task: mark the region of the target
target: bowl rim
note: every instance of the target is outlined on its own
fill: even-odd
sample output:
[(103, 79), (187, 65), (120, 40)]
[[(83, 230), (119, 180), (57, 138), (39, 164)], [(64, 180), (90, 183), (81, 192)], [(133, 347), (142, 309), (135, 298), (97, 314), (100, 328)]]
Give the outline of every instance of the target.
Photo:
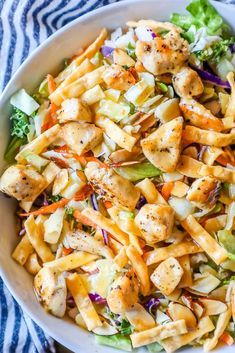
[[(42, 43), (36, 48), (32, 51), (26, 59), (17, 69), (13, 75), (0, 95), (0, 107), (5, 105), (1, 102), (5, 102), (6, 105), (5, 96), (6, 98), (11, 87), (21, 74), (21, 73), (34, 59), (49, 43), (59, 38), (61, 34), (80, 23), (82, 23), (90, 18), (92, 18), (96, 15), (107, 12), (112, 8), (113, 9), (127, 5), (135, 4), (140, 3), (145, 3), (145, 0), (118, 0), (118, 2), (113, 3), (100, 7), (89, 12), (73, 20), (61, 28), (57, 30)], [(4, 283), (10, 292), (13, 297), (17, 302), (26, 314), (51, 337), (58, 342), (64, 345), (63, 339), (55, 334), (49, 325), (47, 326), (37, 314), (36, 312), (30, 310), (25, 302), (21, 297), (19, 293), (16, 292), (13, 285), (9, 279), (8, 281), (7, 275), (5, 275), (4, 267), (0, 266), (0, 275)], [(233, 9), (235, 15), (235, 5), (219, 2), (220, 1), (209, 0), (212, 4), (217, 6), (222, 10), (227, 11), (228, 8)], [(73, 350), (72, 344), (68, 343), (70, 344), (66, 344), (66, 348)], [(162, 1), (160, 0), (148, 0), (148, 2), (156, 3), (156, 1)], [(180, 0), (189, 3), (191, 0)], [(80, 346), (79, 352), (82, 353), (81, 348)]]

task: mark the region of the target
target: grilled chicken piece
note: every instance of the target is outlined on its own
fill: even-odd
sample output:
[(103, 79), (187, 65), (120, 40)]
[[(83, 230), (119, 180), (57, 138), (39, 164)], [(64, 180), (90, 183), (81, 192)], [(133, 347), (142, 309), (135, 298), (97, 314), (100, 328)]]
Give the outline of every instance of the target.
[(103, 168), (96, 163), (91, 162), (86, 165), (85, 173), (86, 177), (98, 194), (101, 194), (106, 200), (111, 201), (115, 204), (119, 206), (121, 205), (129, 209), (134, 209), (138, 201), (140, 194), (139, 190), (128, 180), (117, 174), (113, 169), (109, 169)]
[(93, 148), (101, 142), (103, 138), (103, 133), (101, 129), (92, 124), (75, 122), (71, 122), (65, 124), (62, 128), (62, 137), (70, 149), (74, 151), (79, 155), (81, 155)]
[(34, 286), (37, 294), (45, 309), (50, 312), (54, 315), (58, 317), (63, 317), (65, 313), (66, 307), (66, 303), (67, 289), (65, 280), (62, 273), (58, 273), (53, 269), (48, 267), (44, 267), (39, 271), (34, 280)]
[(165, 295), (169, 295), (172, 293), (179, 283), (182, 277), (184, 272), (179, 263), (174, 257), (169, 257), (168, 259), (162, 262), (161, 263), (154, 271), (150, 277), (155, 286)]
[(174, 75), (172, 79), (173, 85), (174, 88), (177, 94), (181, 97), (192, 97), (201, 95), (203, 93), (204, 87), (201, 79), (197, 73), (197, 72), (188, 67), (184, 67), (184, 68)]
[(68, 243), (69, 247), (73, 249), (87, 252), (93, 254), (97, 254), (106, 258), (111, 259), (114, 257), (112, 251), (108, 246), (104, 245), (103, 241), (98, 240), (88, 233), (85, 232), (81, 230), (76, 230), (66, 235), (66, 243)]
[(8, 168), (4, 173), (1, 178), (0, 183), (0, 190), (5, 193), (15, 198), (19, 201), (34, 201), (35, 197), (40, 194), (47, 185), (45, 178), (32, 168), (27, 166), (18, 164), (19, 165), (14, 165)]
[(88, 105), (80, 99), (76, 98), (70, 98), (72, 99), (67, 99), (62, 102), (61, 107), (62, 107), (59, 113), (58, 118), (58, 119), (60, 123), (64, 123), (68, 121), (77, 121), (92, 122), (92, 117), (90, 109)]
[(127, 90), (134, 84), (135, 84), (136, 80), (135, 78), (130, 71), (125, 70), (125, 69), (118, 65), (113, 64), (113, 65), (107, 67), (102, 76), (103, 79), (109, 88), (117, 89), (118, 90), (122, 90), (126, 91)]
[(169, 206), (165, 205), (145, 204), (140, 210), (135, 218), (135, 222), (141, 231), (144, 239), (146, 240), (147, 244), (152, 245), (158, 242), (162, 241), (166, 239), (171, 236), (174, 220), (174, 213), (173, 209)]
[(189, 49), (188, 42), (181, 37), (179, 31), (173, 29), (167, 33), (163, 39), (159, 35), (152, 41), (145, 42), (138, 40), (136, 44), (136, 54), (137, 58), (143, 65), (147, 70), (155, 75), (159, 75), (167, 73), (174, 73), (178, 71), (184, 65), (187, 60), (189, 56)]
[[(182, 111), (184, 116), (189, 123), (197, 127), (207, 130), (212, 130), (220, 132), (224, 128), (223, 123), (221, 120), (213, 115), (210, 110), (207, 109), (201, 104), (195, 100), (191, 98), (181, 98), (180, 104), (180, 108)], [(188, 139), (190, 138), (189, 136)]]
[(143, 152), (147, 159), (155, 166), (166, 172), (173, 172), (175, 169), (179, 160), (181, 144), (181, 139), (183, 124), (183, 117), (179, 117), (174, 119), (169, 122), (162, 125), (155, 131), (146, 138), (141, 141)]
[(138, 299), (138, 281), (136, 276), (133, 270), (131, 270), (126, 273), (114, 281), (111, 287), (107, 297), (108, 306), (112, 312), (117, 314), (124, 313), (129, 309), (135, 304), (137, 303)]
[(203, 177), (195, 180), (192, 184), (189, 190), (188, 190), (186, 198), (196, 206), (199, 208), (204, 209), (212, 208), (216, 203), (219, 197), (220, 193), (221, 183), (216, 179), (212, 177), (208, 176), (207, 177)]

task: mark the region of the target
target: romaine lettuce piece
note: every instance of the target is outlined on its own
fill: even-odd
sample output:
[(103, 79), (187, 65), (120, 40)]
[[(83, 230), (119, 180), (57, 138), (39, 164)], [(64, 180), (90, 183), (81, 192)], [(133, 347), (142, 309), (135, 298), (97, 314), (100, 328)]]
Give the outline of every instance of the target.
[(122, 350), (130, 352), (132, 351), (132, 347), (131, 342), (129, 337), (121, 335), (122, 334), (114, 334), (116, 335), (106, 336), (101, 336), (95, 335), (96, 342), (99, 344), (108, 346), (116, 348)]
[(115, 170), (118, 174), (131, 181), (137, 181), (145, 178), (149, 178), (161, 175), (162, 171), (150, 163), (148, 162), (143, 162), (145, 163), (135, 164), (137, 165), (119, 167), (115, 168)]

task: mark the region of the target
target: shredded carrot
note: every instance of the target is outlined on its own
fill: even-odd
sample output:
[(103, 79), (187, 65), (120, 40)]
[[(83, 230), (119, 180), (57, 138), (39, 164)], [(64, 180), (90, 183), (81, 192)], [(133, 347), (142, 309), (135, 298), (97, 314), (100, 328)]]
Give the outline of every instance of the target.
[(49, 95), (53, 93), (54, 92), (56, 88), (56, 84), (52, 75), (50, 74), (48, 74), (47, 77), (48, 87)]
[(61, 159), (57, 157), (50, 157), (50, 160), (54, 161), (59, 167), (63, 168), (67, 168), (69, 167), (68, 163)]
[(112, 207), (112, 203), (109, 201), (104, 201), (103, 203), (106, 209), (108, 209)]
[(57, 209), (65, 206), (69, 201), (68, 199), (64, 198), (59, 201), (51, 204), (47, 206), (44, 206), (39, 209), (28, 213), (20, 214), (21, 217), (26, 217), (32, 215), (41, 215), (54, 213)]
[(168, 183), (164, 183), (161, 191), (163, 198), (167, 201), (169, 198), (172, 190), (174, 186), (174, 182), (166, 182)]
[(80, 170), (76, 170), (76, 173), (77, 175), (80, 179), (81, 180), (85, 182), (87, 181), (85, 176), (84, 172)]
[(54, 150), (59, 153), (63, 153), (64, 152), (69, 153), (70, 152), (68, 146), (67, 145), (63, 145), (63, 146), (56, 147)]
[(77, 192), (76, 193), (74, 197), (74, 200), (77, 201), (82, 201), (89, 197), (94, 192), (92, 188), (89, 184), (86, 184), (82, 189)]
[(62, 252), (62, 257), (69, 255), (73, 250), (72, 248), (67, 248), (63, 247)]
[(77, 210), (75, 210), (73, 214), (73, 215), (77, 220), (85, 225), (91, 226), (91, 227), (96, 229), (97, 227), (97, 225), (88, 218), (82, 214), (82, 213)]
[(220, 340), (221, 341), (230, 346), (234, 344), (234, 340), (232, 336), (227, 332), (225, 332), (221, 335)]
[(230, 156), (228, 156), (224, 154), (223, 154), (219, 156), (218, 156), (216, 160), (220, 165), (221, 163), (221, 165), (226, 167), (228, 163), (229, 164), (233, 166), (235, 166), (234, 160), (233, 162), (229, 157)]

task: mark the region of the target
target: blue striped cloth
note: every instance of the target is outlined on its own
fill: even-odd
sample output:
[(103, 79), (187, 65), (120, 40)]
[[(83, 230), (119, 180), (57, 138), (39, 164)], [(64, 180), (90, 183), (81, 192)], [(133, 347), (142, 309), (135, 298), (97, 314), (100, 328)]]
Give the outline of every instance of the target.
[[(19, 66), (35, 48), (54, 32), (78, 17), (96, 8), (115, 2), (120, 0), (0, 0), (0, 61), (1, 69), (0, 86), (1, 90), (4, 88), (13, 74)], [(53, 340), (37, 325), (25, 314), (10, 294), (0, 278), (0, 353), (51, 353), (56, 352)]]
[[(30, 52), (55, 31), (76, 18), (94, 9), (120, 0), (0, 0), (0, 59), (1, 67), (0, 88), (3, 89), (19, 65), (26, 59)], [(44, 333), (22, 310), (10, 294), (0, 278), (0, 353), (52, 353), (56, 351), (53, 340)], [(229, 3), (234, 2), (235, 0), (224, 0)]]

